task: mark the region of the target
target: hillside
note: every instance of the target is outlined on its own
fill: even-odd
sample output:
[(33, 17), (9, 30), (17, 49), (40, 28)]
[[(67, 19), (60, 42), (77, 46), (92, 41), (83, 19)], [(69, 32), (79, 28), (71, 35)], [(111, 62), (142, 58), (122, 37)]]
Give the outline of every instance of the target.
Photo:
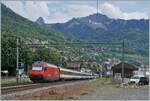
[(38, 24), (27, 19), (22, 17), (14, 12), (10, 9), (6, 7), (6, 6), (2, 4), (1, 7), (1, 27), (2, 37), (3, 35), (8, 36), (6, 35), (10, 36), (10, 35), (22, 37), (24, 40), (33, 41), (33, 39), (36, 39), (42, 41), (56, 42), (62, 41), (66, 41), (66, 39), (61, 33), (54, 31), (54, 30), (39, 26)]
[(1, 61), (1, 69), (4, 70), (8, 70), (10, 76), (15, 75), (16, 75), (16, 37), (22, 38), (19, 41), (19, 51), (18, 49), (19, 55), (19, 63), (23, 63), (25, 71), (29, 70), (27, 68), (35, 61), (44, 61), (58, 65), (59, 63), (60, 65), (60, 56), (61, 56), (57, 49), (53, 48), (54, 47), (44, 48), (29, 48), (25, 43), (48, 43), (55, 43), (68, 42), (68, 39), (66, 38), (60, 33), (51, 29), (49, 29), (45, 27), (40, 26), (36, 23), (29, 20), (17, 14), (10, 9), (6, 7), (6, 6), (2, 4), (1, 7), (1, 54), (2, 52)]
[(88, 43), (89, 41), (96, 42), (119, 42), (123, 40), (124, 38), (126, 45), (126, 47), (134, 50), (138, 53), (148, 56), (148, 46), (149, 38), (148, 40), (149, 32), (149, 20), (143, 20), (145, 19), (137, 20), (129, 20), (117, 19), (113, 19), (101, 14), (93, 14), (88, 16), (79, 18), (74, 18), (65, 23), (48, 24), (44, 24), (50, 28), (52, 28), (61, 32), (64, 33), (65, 36), (75, 40), (87, 41)]

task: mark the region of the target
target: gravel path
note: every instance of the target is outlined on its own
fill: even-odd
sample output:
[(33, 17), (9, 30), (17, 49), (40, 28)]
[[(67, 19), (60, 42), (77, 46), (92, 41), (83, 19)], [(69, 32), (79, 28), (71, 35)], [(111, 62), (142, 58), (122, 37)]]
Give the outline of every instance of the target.
[(143, 86), (139, 88), (120, 88), (120, 87), (118, 88), (114, 85), (105, 85), (103, 86), (102, 86), (96, 89), (96, 91), (93, 91), (86, 95), (80, 97), (81, 100), (148, 100), (149, 98), (149, 86)]

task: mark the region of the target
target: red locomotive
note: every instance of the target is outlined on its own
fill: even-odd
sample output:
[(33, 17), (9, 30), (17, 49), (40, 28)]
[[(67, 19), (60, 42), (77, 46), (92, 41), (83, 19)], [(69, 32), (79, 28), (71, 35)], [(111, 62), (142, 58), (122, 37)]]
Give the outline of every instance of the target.
[(85, 73), (77, 71), (72, 70), (59, 67), (56, 66), (45, 62), (40, 61), (36, 61), (38, 62), (33, 63), (31, 68), (29, 70), (29, 76), (30, 80), (34, 82), (53, 81), (64, 79), (66, 80), (67, 79), (86, 79), (95, 78), (94, 74), (93, 76), (92, 73)]

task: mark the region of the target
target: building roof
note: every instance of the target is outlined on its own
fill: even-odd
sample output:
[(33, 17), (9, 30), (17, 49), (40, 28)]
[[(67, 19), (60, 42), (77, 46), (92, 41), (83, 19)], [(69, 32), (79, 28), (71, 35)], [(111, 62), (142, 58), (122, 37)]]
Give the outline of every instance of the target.
[[(130, 64), (126, 63), (124, 63), (124, 69), (137, 70), (139, 69), (134, 66)], [(118, 64), (113, 66), (114, 67), (110, 68), (114, 70), (115, 69), (122, 69), (122, 62)]]
[(67, 67), (72, 68), (79, 68), (80, 67), (80, 63), (78, 62), (69, 62), (68, 64), (67, 62)]

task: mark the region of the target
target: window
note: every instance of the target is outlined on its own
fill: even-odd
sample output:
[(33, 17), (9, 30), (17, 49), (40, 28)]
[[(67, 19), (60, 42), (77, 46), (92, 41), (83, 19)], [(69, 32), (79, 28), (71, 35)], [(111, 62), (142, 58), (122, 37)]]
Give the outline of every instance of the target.
[(132, 77), (132, 79), (139, 79), (139, 77)]
[(33, 70), (42, 70), (42, 67), (33, 66), (32, 69)]

